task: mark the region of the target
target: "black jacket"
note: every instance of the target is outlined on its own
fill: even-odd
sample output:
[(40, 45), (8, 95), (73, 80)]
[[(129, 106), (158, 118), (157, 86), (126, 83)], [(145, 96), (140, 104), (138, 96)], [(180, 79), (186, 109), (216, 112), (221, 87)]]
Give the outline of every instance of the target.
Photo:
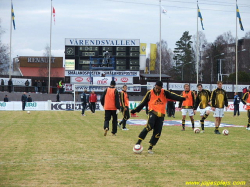
[(32, 98), (30, 97), (28, 97), (27, 100), (27, 102), (32, 102)]
[(23, 94), (21, 98), (22, 103), (23, 102), (27, 102), (27, 95)]
[(13, 84), (11, 79), (10, 81), (9, 79), (8, 84), (10, 86)]

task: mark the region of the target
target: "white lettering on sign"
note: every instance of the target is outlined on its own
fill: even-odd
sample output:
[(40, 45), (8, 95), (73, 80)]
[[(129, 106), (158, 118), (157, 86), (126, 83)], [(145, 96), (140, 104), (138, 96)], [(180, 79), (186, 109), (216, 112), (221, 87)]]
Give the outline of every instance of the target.
[(66, 70), (65, 72), (65, 76), (89, 76), (87, 77), (92, 76), (90, 77), (98, 76), (102, 76), (100, 75), (105, 74), (107, 76), (128, 76), (139, 77), (139, 71), (92, 71), (76, 70)]
[(70, 46), (140, 46), (140, 40), (138, 39), (88, 39), (70, 38), (66, 38), (65, 41), (65, 45)]
[[(26, 62), (31, 63), (49, 63), (49, 58), (47, 57), (28, 57), (28, 61)], [(51, 59), (51, 63), (54, 63), (55, 62), (55, 58), (53, 56)]]

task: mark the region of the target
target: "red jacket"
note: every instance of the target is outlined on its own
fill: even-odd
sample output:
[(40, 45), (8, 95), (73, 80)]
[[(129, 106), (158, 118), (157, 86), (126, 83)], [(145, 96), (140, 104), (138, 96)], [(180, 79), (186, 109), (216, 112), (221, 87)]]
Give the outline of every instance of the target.
[(97, 102), (97, 96), (98, 95), (94, 94), (91, 93), (89, 97), (89, 102)]

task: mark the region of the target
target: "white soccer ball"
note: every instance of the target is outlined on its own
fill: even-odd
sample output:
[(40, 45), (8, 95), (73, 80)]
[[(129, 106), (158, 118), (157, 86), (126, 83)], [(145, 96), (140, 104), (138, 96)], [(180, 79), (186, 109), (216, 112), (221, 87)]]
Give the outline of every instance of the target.
[(140, 154), (143, 150), (143, 146), (139, 145), (141, 144), (136, 144), (133, 148), (133, 152), (137, 154)]
[(226, 129), (225, 128), (222, 132), (223, 135), (229, 135), (229, 131)]
[(194, 133), (200, 133), (200, 129), (198, 128), (194, 128)]
[(30, 111), (27, 111), (28, 114), (30, 114)]

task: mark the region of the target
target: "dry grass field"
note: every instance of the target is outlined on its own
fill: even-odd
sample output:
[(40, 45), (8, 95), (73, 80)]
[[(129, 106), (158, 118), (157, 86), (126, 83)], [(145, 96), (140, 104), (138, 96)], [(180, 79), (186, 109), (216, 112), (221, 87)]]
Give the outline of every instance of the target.
[[(33, 111), (29, 114), (21, 111), (2, 111), (0, 123), (0, 186), (5, 187), (41, 187), (46, 186), (50, 187), (63, 186), (78, 187), (82, 186), (115, 187), (129, 186), (134, 187), (140, 186), (153, 187), (190, 186), (186, 182), (202, 182), (193, 186), (212, 186), (212, 182), (217, 185), (227, 181), (228, 186), (250, 186), (250, 132), (243, 128), (227, 128), (230, 132), (230, 136), (217, 135), (213, 133), (214, 128), (207, 128), (205, 134), (194, 134), (190, 127), (184, 132), (180, 131), (181, 127), (177, 126), (164, 126), (162, 135), (152, 155), (146, 152), (151, 132), (142, 143), (145, 150), (140, 154), (133, 154), (132, 149), (143, 126), (128, 126), (129, 131), (118, 130), (117, 136), (111, 136), (110, 131), (106, 137), (103, 136), (103, 112), (98, 112), (94, 115), (87, 111), (87, 116), (81, 116), (80, 112), (68, 111), (55, 112), (43, 111)], [(238, 125), (246, 125), (247, 117), (243, 111), (240, 117), (232, 117), (232, 113), (227, 112), (222, 121), (228, 123)], [(139, 114), (139, 119), (146, 119), (145, 111)], [(177, 112), (176, 119), (181, 119), (181, 113)], [(213, 120), (213, 116), (209, 116), (208, 120)], [(200, 119), (197, 114), (194, 119)], [(118, 118), (121, 119), (121, 113)]]

